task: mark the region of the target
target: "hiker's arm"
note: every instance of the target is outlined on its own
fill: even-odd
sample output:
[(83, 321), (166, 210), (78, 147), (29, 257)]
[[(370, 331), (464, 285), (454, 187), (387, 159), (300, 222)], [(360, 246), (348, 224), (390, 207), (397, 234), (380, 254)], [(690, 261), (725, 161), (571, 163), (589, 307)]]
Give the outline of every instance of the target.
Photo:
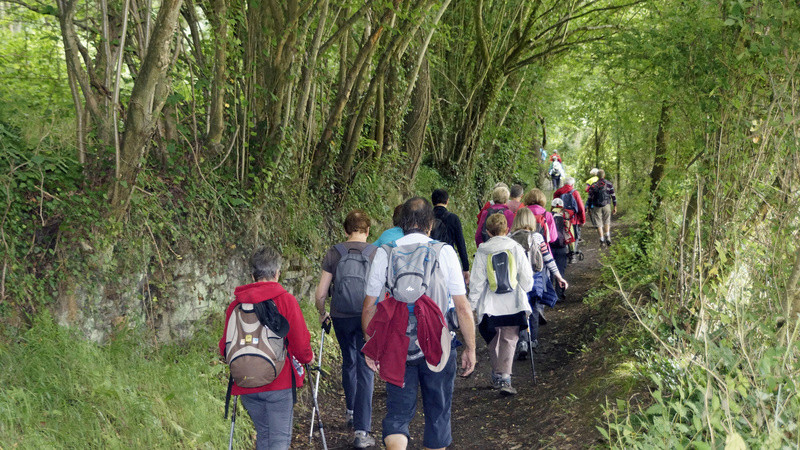
[(461, 365), (462, 371), (461, 376), (467, 377), (474, 371), (476, 362), (475, 345), (475, 325), (472, 310), (465, 295), (453, 295), (453, 299), (459, 321), (460, 329), (465, 345), (465, 349), (462, 353)]
[(365, 340), (367, 339), (366, 332), (369, 324), (376, 312), (377, 306), (377, 297), (366, 295), (363, 304), (362, 314), (361, 318), (362, 330), (365, 335)]
[(325, 303), (333, 277), (332, 273), (323, 270), (321, 275), (320, 280), (315, 292), (315, 303), (319, 316), (320, 323), (323, 323), (330, 315), (326, 312)]

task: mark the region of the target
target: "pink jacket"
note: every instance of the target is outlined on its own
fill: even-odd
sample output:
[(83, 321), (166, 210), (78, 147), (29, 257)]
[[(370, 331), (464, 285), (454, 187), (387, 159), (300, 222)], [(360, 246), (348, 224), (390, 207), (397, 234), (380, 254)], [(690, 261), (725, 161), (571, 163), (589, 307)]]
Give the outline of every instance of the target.
[(539, 205), (528, 205), (527, 207), (531, 210), (534, 215), (540, 215), (544, 214), (546, 224), (548, 225), (549, 233), (549, 242), (555, 242), (558, 238), (557, 230), (552, 214)]
[(475, 236), (476, 246), (484, 242), (481, 233), (485, 221), (489, 213), (489, 209), (502, 209), (507, 221), (508, 228), (511, 229), (515, 215), (515, 211), (513, 211), (505, 204), (495, 204), (482, 211), (480, 215)]

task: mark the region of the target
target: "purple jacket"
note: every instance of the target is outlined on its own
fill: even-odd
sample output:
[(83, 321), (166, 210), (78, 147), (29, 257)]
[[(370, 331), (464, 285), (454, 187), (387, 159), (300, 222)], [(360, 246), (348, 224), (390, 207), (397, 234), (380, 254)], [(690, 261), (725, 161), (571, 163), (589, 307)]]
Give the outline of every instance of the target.
[(549, 242), (555, 242), (558, 238), (557, 230), (552, 214), (539, 205), (528, 205), (527, 207), (531, 210), (534, 215), (540, 215), (544, 214), (546, 224), (548, 225), (549, 231)]

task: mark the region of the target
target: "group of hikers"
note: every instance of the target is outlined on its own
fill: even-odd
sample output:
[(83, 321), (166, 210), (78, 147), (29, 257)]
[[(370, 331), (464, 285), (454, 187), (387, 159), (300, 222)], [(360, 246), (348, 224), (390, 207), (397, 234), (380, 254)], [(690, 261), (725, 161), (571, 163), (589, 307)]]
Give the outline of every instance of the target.
[[(323, 257), (320, 278), (314, 295), (323, 331), (333, 327), (341, 352), (346, 425), (353, 430), (353, 448), (367, 448), (377, 444), (372, 434), (372, 401), (375, 372), (386, 382), (386, 414), (382, 422), (382, 440), (388, 450), (408, 447), (410, 421), (415, 416), (418, 391), (422, 397), (424, 417), (423, 446), (428, 449), (445, 448), (451, 444), (451, 405), (456, 375), (470, 377), (476, 366), (475, 328), (487, 343), (491, 369), (490, 386), (504, 396), (518, 393), (511, 383), (513, 359), (524, 359), (536, 348), (539, 325), (546, 323), (543, 313), (544, 305), (553, 306), (569, 286), (563, 275), (569, 262), (579, 255), (580, 229), (586, 218), (584, 203), (570, 176), (555, 191), (547, 212), (545, 192), (535, 188), (523, 194), (523, 186), (498, 183), (479, 214), (475, 238), (477, 249), (470, 266), (460, 218), (448, 210), (449, 194), (443, 189), (434, 190), (430, 200), (413, 196), (394, 209), (392, 224), (373, 244), (368, 243), (372, 219), (360, 208), (349, 212), (342, 225), (348, 239), (331, 247)], [(226, 312), (225, 329), (218, 345), (231, 370), (228, 396), (240, 396), (257, 430), (257, 449), (286, 449), (291, 443), (294, 401), (314, 358), (307, 326), (297, 300), (278, 283), (282, 256), (270, 247), (262, 247), (249, 259), (254, 283), (238, 287)], [(588, 202), (600, 232), (602, 244), (611, 245), (603, 211), (611, 202), (616, 212), (615, 192), (601, 170), (593, 169)], [(460, 370), (457, 370), (457, 347), (462, 347)], [(319, 411), (314, 391), (314, 413)]]

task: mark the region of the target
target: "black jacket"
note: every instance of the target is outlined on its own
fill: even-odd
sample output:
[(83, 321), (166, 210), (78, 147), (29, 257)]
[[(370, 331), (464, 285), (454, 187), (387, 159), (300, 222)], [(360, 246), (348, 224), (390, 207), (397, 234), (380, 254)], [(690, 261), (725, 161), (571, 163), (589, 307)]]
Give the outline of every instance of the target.
[(441, 220), (448, 229), (452, 242), (446, 242), (449, 244), (457, 251), (463, 271), (469, 271), (469, 264), (463, 233), (462, 226), (459, 218), (456, 214), (449, 212), (444, 206), (434, 206), (434, 217)]

